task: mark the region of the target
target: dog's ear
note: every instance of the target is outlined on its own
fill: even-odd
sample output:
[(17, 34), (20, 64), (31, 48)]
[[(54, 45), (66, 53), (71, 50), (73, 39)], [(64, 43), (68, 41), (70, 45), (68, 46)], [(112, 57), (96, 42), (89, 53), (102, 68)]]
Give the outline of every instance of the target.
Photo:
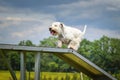
[(63, 28), (63, 24), (61, 23), (60, 22), (60, 27)]
[(64, 27), (63, 23), (60, 23), (60, 28), (61, 26), (62, 31), (64, 31)]

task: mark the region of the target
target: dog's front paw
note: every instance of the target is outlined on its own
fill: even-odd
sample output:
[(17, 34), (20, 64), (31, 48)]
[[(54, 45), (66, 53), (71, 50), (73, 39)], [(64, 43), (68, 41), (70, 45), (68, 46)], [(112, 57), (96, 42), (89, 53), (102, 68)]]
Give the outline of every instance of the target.
[(62, 42), (59, 40), (56, 44), (58, 48), (62, 47)]
[(69, 49), (73, 49), (73, 50), (77, 51), (77, 48), (73, 46), (68, 46)]

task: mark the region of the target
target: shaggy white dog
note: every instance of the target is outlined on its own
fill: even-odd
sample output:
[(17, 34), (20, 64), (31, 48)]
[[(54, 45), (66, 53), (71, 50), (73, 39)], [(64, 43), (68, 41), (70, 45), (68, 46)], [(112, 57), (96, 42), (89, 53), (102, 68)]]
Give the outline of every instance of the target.
[(87, 25), (86, 27), (86, 24), (82, 33), (80, 30), (79, 30), (75, 28), (69, 27), (60, 22), (56, 22), (52, 23), (52, 24), (49, 29), (50, 33), (54, 36), (58, 36), (57, 48), (58, 47), (62, 47), (62, 45), (63, 43), (68, 45), (68, 48), (75, 49), (73, 50), (78, 50), (78, 49), (80, 45), (81, 40), (82, 42), (82, 38), (85, 33)]

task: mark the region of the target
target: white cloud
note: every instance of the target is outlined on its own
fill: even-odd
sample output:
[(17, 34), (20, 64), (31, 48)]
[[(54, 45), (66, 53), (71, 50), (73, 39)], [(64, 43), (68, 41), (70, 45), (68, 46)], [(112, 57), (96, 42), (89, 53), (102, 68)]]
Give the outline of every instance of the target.
[(45, 35), (42, 33), (44, 33), (49, 30), (48, 29), (49, 26), (47, 26), (51, 23), (49, 23), (44, 24), (43, 22), (43, 25), (38, 24), (40, 25), (38, 26), (39, 25), (35, 25), (31, 27), (27, 28), (27, 30), (18, 31), (18, 32), (15, 31), (11, 33), (12, 37), (18, 38), (27, 39), (28, 35), (30, 38), (30, 35), (32, 40), (32, 36), (36, 36), (36, 38), (38, 34), (40, 34)]
[(95, 28), (88, 26), (87, 29), (85, 36), (85, 38), (87, 38), (89, 40), (93, 41), (93, 40), (101, 38), (103, 35), (114, 38), (119, 38), (120, 40), (120, 34), (119, 30), (117, 31), (106, 29)]
[(120, 0), (106, 0), (108, 1), (105, 0), (107, 5), (108, 5), (106, 8), (107, 10), (112, 11), (120, 11)]
[(2, 9), (0, 6), (0, 11), (2, 11), (2, 14), (0, 14), (0, 42), (3, 43), (17, 43), (22, 40), (29, 40), (27, 39), (31, 40), (36, 43), (39, 43), (39, 39), (40, 40), (47, 36), (46, 34), (48, 30), (49, 25), (54, 21), (56, 20), (54, 16), (50, 14), (44, 13), (35, 12), (28, 10), (30, 11), (23, 9), (24, 10), (18, 9), (13, 8), (13, 9), (10, 7), (4, 7), (6, 8), (2, 7)]
[(101, 0), (79, 0), (79, 1), (71, 3), (65, 4), (56, 5), (52, 6), (51, 7), (56, 10), (56, 15), (69, 18), (70, 17), (72, 19), (95, 19), (100, 17), (104, 14), (105, 16), (104, 12), (107, 10), (115, 10), (120, 11), (120, 0), (103, 0), (105, 1)]

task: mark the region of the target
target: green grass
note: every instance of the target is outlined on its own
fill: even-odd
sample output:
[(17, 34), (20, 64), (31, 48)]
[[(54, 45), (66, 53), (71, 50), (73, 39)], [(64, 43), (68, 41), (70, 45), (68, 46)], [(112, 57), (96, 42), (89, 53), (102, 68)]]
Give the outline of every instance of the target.
[(11, 77), (9, 72), (7, 71), (0, 71), (0, 80), (9, 80), (10, 76)]
[[(80, 75), (80, 73), (72, 73), (58, 72), (41, 72), (41, 80), (81, 80)], [(0, 80), (12, 80), (12, 78), (9, 72), (10, 71), (0, 71)], [(30, 80), (34, 80), (34, 72), (30, 72)], [(21, 72), (17, 71), (15, 72), (18, 80), (20, 80), (20, 73)], [(85, 75), (83, 75), (84, 80), (92, 80), (90, 78)], [(26, 75), (27, 73), (27, 80), (29, 76), (28, 77), (29, 73), (27, 71)]]

